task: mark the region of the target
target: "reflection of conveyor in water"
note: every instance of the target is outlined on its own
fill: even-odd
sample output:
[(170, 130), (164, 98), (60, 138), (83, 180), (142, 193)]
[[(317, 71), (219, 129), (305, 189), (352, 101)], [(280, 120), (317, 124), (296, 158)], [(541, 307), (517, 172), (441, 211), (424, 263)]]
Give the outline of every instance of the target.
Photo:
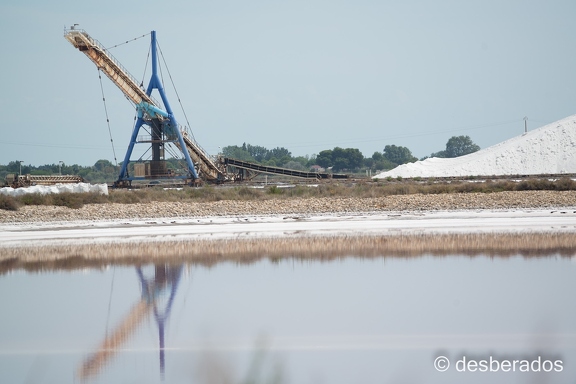
[(139, 326), (152, 312), (158, 326), (159, 338), (159, 355), (160, 371), (163, 379), (165, 367), (165, 325), (169, 315), (181, 276), (183, 266), (173, 267), (165, 265), (156, 265), (154, 276), (150, 278), (146, 278), (141, 267), (136, 267), (141, 286), (142, 294), (140, 299), (116, 327), (112, 332), (107, 335), (96, 351), (84, 360), (78, 372), (78, 376), (81, 380), (85, 380), (98, 374), (107, 363), (136, 330)]
[(283, 175), (293, 177), (308, 179), (316, 179), (316, 180), (333, 178), (334, 179), (344, 179), (348, 178), (348, 175), (342, 174), (322, 173), (301, 171), (277, 167), (268, 166), (235, 159), (223, 157), (220, 161), (224, 163), (225, 166), (237, 168), (238, 170), (235, 174), (235, 180), (241, 180), (250, 179), (262, 173), (270, 174)]

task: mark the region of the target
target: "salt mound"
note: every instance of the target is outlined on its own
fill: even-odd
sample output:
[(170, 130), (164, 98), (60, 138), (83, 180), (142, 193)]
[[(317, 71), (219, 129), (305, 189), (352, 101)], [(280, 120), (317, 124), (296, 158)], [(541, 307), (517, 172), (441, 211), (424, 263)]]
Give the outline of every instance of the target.
[(553, 174), (576, 173), (576, 115), (571, 116), (471, 154), (455, 158), (429, 158), (425, 160), (401, 165), (389, 171), (383, 172), (372, 178), (402, 177), (406, 178), (419, 177), (454, 177), (477, 176)]
[(9, 187), (0, 188), (0, 194), (15, 196), (19, 196), (32, 193), (47, 194), (56, 194), (65, 192), (78, 193), (82, 193), (95, 192), (101, 194), (108, 195), (108, 188), (107, 184), (98, 184), (76, 183), (74, 184), (58, 184), (49, 186), (41, 185), (19, 188), (16, 189)]

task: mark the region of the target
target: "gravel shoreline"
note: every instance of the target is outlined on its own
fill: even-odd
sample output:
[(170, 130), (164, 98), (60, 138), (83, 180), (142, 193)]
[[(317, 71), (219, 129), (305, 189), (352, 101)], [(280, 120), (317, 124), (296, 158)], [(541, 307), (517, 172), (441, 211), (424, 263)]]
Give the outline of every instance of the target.
[(252, 215), (304, 214), (333, 214), (399, 211), (420, 211), (498, 209), (512, 209), (559, 208), (576, 207), (576, 191), (507, 191), (490, 193), (462, 193), (427, 195), (420, 194), (400, 195), (372, 198), (345, 198), (339, 197), (270, 199), (256, 200), (227, 200), (212, 202), (158, 202), (127, 204), (90, 204), (78, 209), (55, 206), (25, 206), (16, 211), (0, 210), (0, 223), (50, 222), (63, 221), (87, 221), (131, 219), (201, 217)]

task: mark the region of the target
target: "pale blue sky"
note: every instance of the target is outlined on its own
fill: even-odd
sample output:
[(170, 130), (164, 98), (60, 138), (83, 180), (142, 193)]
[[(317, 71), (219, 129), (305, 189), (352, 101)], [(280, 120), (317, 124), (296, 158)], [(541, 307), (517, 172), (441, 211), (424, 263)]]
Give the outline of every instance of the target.
[[(531, 129), (576, 113), (576, 34), (573, 29), (576, 6), (575, 1), (297, 1), (92, 1), (7, 1), (0, 6), (0, 30), (3, 125), (0, 141), (0, 165), (17, 159), (35, 165), (59, 162), (89, 165), (102, 158), (113, 160), (96, 67), (62, 37), (64, 27), (77, 23), (107, 48), (156, 29), (159, 42), (197, 141), (212, 155), (222, 146), (246, 143), (268, 147), (285, 146), (295, 155), (313, 154), (335, 146), (359, 148), (366, 157), (390, 144), (407, 146), (417, 158), (443, 149), (447, 140), (454, 135), (468, 135), (483, 148), (523, 133), (523, 116), (528, 116)], [(116, 87), (105, 77), (104, 88), (118, 161), (124, 157), (132, 128), (134, 111)], [(147, 37), (111, 50), (137, 79), (143, 76), (149, 42)], [(169, 98), (179, 122), (186, 123), (172, 89), (168, 86)]]

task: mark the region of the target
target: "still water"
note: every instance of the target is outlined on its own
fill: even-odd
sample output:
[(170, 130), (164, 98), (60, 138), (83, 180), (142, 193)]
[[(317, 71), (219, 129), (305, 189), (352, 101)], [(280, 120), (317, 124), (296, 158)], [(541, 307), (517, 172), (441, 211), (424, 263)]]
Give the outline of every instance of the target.
[(0, 383), (259, 383), (575, 383), (576, 374), (576, 261), (555, 254), (539, 258), (466, 256), (435, 257), (424, 255), (410, 258), (346, 258), (330, 261), (301, 260), (261, 261), (250, 264), (221, 263), (211, 267), (190, 264), (178, 265), (111, 266), (106, 268), (42, 273), (13, 272), (0, 277)]

